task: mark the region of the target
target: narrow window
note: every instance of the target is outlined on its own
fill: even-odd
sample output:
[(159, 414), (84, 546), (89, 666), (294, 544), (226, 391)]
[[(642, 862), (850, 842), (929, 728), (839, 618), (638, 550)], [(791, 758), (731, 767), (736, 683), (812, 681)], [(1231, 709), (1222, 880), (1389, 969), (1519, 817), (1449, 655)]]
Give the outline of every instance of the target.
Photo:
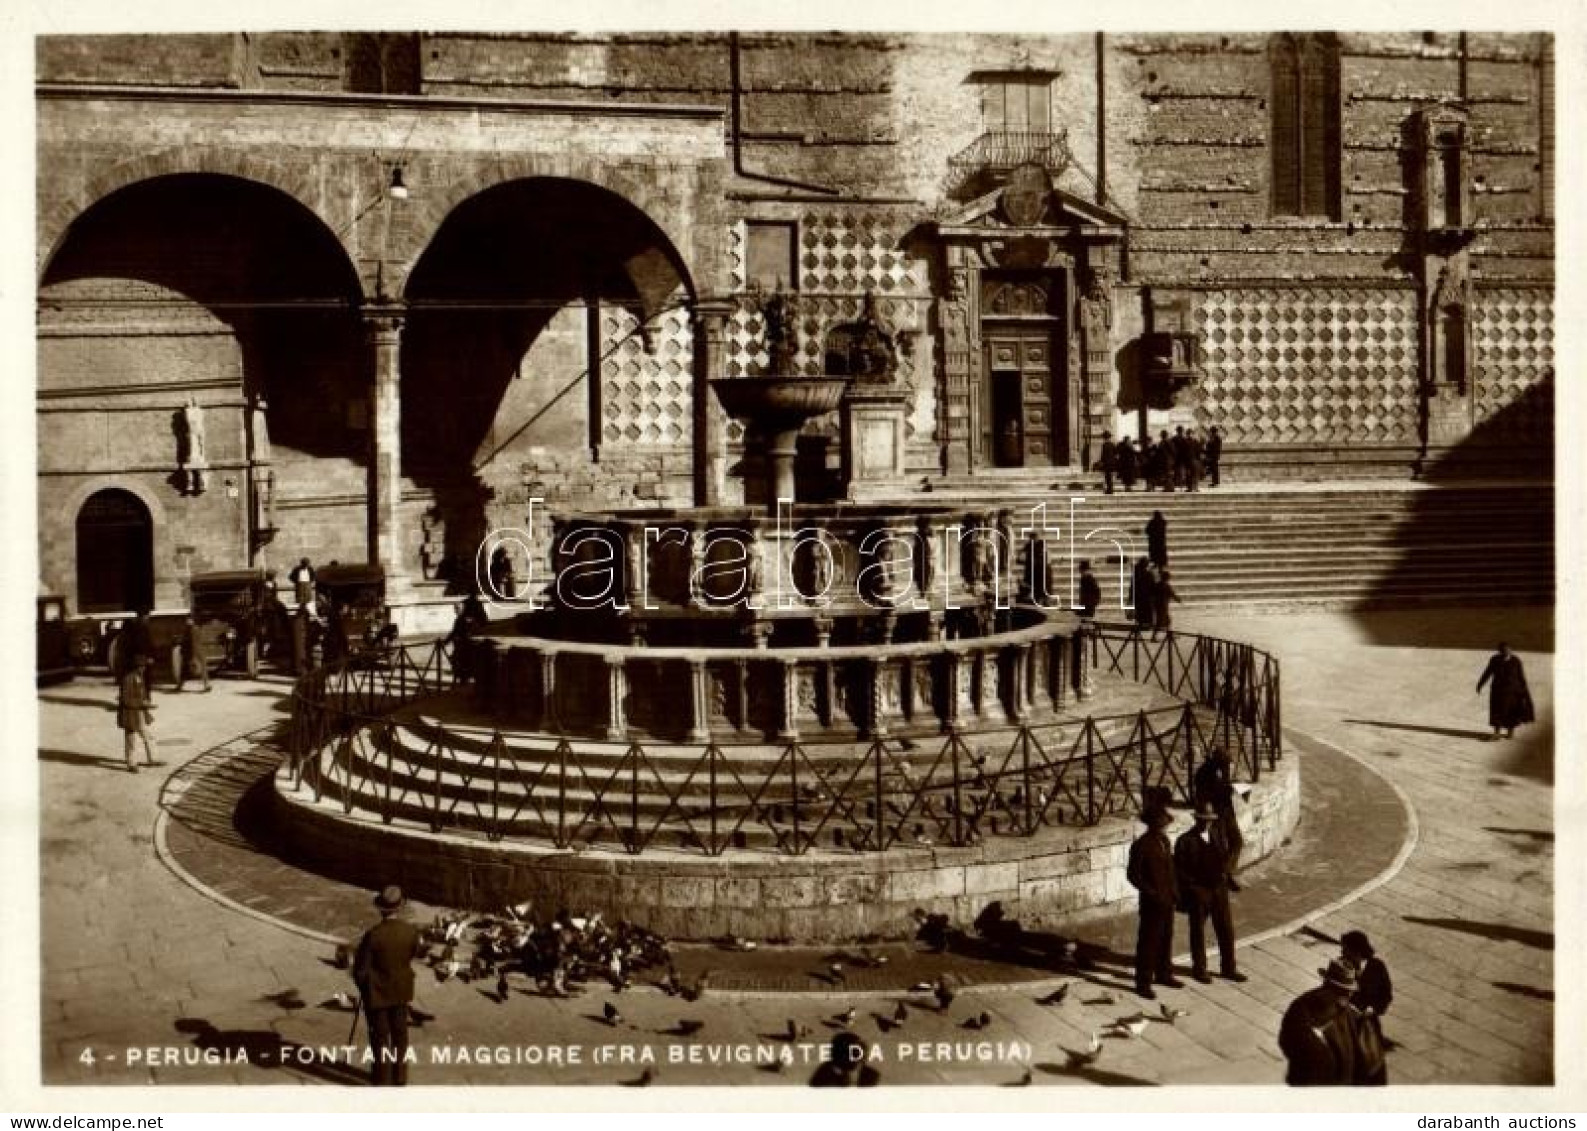
[(746, 263), (746, 280), (749, 285), (767, 291), (792, 291), (798, 289), (797, 254), (797, 224), (785, 222), (749, 221), (746, 227), (747, 250)]
[(1341, 218), (1341, 154), (1339, 60), (1336, 40), (1329, 35), (1282, 33), (1270, 41), (1270, 140), (1272, 211), (1277, 215)]

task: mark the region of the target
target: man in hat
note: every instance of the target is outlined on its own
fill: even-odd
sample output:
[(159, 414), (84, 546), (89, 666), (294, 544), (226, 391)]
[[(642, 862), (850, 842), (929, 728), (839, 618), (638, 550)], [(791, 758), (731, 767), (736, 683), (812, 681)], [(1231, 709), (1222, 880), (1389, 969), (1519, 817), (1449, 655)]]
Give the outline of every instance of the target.
[(1302, 994), (1290, 1005), (1281, 1022), (1279, 1045), (1288, 1063), (1286, 1083), (1296, 1086), (1319, 1085), (1346, 1085), (1368, 1082), (1359, 1061), (1361, 1015), (1351, 1004), (1351, 998), (1358, 988), (1356, 969), (1343, 959), (1335, 959), (1319, 972), (1323, 979), (1321, 985)]
[(1205, 931), (1206, 922), (1210, 914), (1219, 949), (1221, 974), (1226, 980), (1242, 982), (1247, 978), (1237, 970), (1235, 945), (1226, 866), (1226, 850), (1213, 829), (1220, 815), (1209, 802), (1202, 801), (1195, 812), (1195, 824), (1176, 840), (1174, 850), (1174, 862), (1182, 909), (1188, 914), (1194, 979), (1209, 984)]
[(412, 963), (422, 950), (419, 931), (397, 915), (405, 901), (400, 887), (393, 885), (385, 887), (374, 900), (382, 920), (363, 935), (356, 951), (353, 972), (368, 1023), (373, 1059), (372, 1082), (377, 1086), (406, 1085), (407, 1079), (406, 1061), (408, 1054), (408, 1011), (414, 995), (414, 977)]
[(1114, 476), (1117, 465), (1117, 457), (1118, 449), (1114, 442), (1110, 431), (1104, 431), (1102, 435), (1102, 441), (1098, 463), (1098, 468), (1103, 473), (1105, 488), (1105, 493), (1111, 494), (1114, 490)]
[(1100, 585), (1094, 574), (1089, 560), (1080, 561), (1079, 587), (1079, 601), (1081, 608), (1081, 616), (1087, 620), (1093, 620), (1102, 599), (1102, 593)]
[(1132, 438), (1126, 435), (1120, 441), (1116, 451), (1118, 474), (1126, 492), (1131, 492), (1137, 479), (1139, 454), (1133, 445)]
[(1138, 930), (1135, 963), (1135, 990), (1142, 998), (1155, 999), (1153, 982), (1178, 989), (1184, 984), (1174, 978), (1171, 965), (1172, 937), (1176, 898), (1176, 885), (1173, 851), (1165, 831), (1172, 819), (1164, 805), (1153, 802), (1144, 806), (1140, 820), (1149, 827), (1130, 847), (1126, 877), (1138, 893)]
[(141, 741), (147, 767), (161, 764), (154, 759), (150, 729), (153, 722), (153, 701), (150, 680), (154, 660), (146, 654), (137, 654), (127, 661), (125, 672), (118, 679), (117, 723), (124, 733), (124, 754), (128, 773), (137, 773), (137, 766), (134, 760), (136, 744)]
[(1214, 746), (1193, 775), (1193, 795), (1197, 805), (1208, 804), (1217, 812), (1217, 823), (1214, 828), (1214, 835), (1223, 845), (1226, 856), (1226, 871), (1230, 892), (1238, 892), (1242, 889), (1235, 876), (1244, 844), (1243, 834), (1240, 829), (1234, 802), (1235, 794), (1232, 762), (1224, 746)]
[(1223, 448), (1223, 436), (1217, 424), (1211, 426), (1204, 450), (1205, 468), (1211, 487), (1220, 486), (1221, 457)]

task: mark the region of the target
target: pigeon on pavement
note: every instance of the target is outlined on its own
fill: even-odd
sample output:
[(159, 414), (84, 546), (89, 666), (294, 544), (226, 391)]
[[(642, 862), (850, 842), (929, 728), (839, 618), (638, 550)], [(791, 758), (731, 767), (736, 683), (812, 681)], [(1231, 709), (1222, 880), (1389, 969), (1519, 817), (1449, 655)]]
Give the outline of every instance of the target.
[(1071, 983), (1065, 982), (1043, 998), (1038, 999), (1038, 1004), (1049, 1006), (1060, 1005), (1064, 1003), (1070, 991)]
[(940, 1011), (946, 1012), (951, 1005), (955, 997), (955, 992), (944, 979), (939, 977), (932, 990)]
[(619, 1010), (610, 1002), (606, 1002), (603, 1006), (603, 1018), (608, 1025), (615, 1027), (622, 1023), (622, 1017)]
[(1176, 1023), (1178, 1019), (1188, 1015), (1188, 1011), (1172, 1007), (1166, 1003), (1163, 1003), (1160, 1008), (1160, 1014), (1161, 1020), (1171, 1025)]
[(1068, 1050), (1068, 1054), (1071, 1067), (1084, 1067), (1094, 1064), (1101, 1057), (1103, 1046), (1099, 1034), (1092, 1032), (1088, 1047), (1084, 1052)]

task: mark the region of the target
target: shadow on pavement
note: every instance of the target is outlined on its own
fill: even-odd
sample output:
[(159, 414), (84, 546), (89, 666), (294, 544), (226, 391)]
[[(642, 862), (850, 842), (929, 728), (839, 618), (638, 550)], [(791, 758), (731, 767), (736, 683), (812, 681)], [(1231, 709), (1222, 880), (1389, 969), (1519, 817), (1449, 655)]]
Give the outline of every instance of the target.
[[(191, 1037), (194, 1047), (232, 1059), (239, 1059), (245, 1054), (249, 1064), (267, 1068), (285, 1069), (329, 1083), (365, 1086), (370, 1082), (366, 1074), (347, 1065), (325, 1062), (319, 1059), (316, 1050), (285, 1039), (271, 1030), (221, 1030), (205, 1019), (179, 1018), (173, 1025), (177, 1031)], [(309, 1055), (300, 1056), (299, 1049), (307, 1050)]]
[[(1540, 605), (1517, 607), (1461, 607), (1456, 616), (1433, 609), (1407, 609), (1355, 610), (1350, 614), (1372, 644), (1393, 647), (1414, 647), (1489, 653), (1501, 639), (1520, 653), (1552, 653), (1554, 649), (1554, 611), (1552, 607)], [(1473, 684), (1481, 671), (1483, 660), (1474, 657)]]
[(116, 713), (116, 702), (99, 699), (93, 699), (76, 696), (65, 696), (49, 694), (41, 694), (37, 697), (42, 702), (61, 705), (85, 707), (108, 713)]
[[(1038, 1070), (1049, 1075), (1063, 1076), (1081, 1079), (1091, 1083), (1110, 1085), (1157, 1086), (1155, 1081), (1126, 1074), (1102, 1070), (1090, 1065), (1060, 1065), (1049, 1063), (1038, 1063), (1033, 1066)], [(1071, 1057), (1080, 1055), (1071, 1051)]]
[(1346, 723), (1373, 727), (1381, 729), (1430, 734), (1458, 738), (1483, 739), (1488, 737), (1489, 731), (1438, 727), (1416, 724), (1400, 723), (1378, 720), (1348, 718), (1341, 721)]
[(1404, 916), (1403, 921), (1471, 934), (1490, 940), (1509, 941), (1539, 949), (1554, 950), (1555, 941), (1553, 933), (1495, 923), (1485, 923), (1453, 918)]
[(1551, 786), (1554, 781), (1554, 724), (1551, 712), (1544, 710), (1535, 726), (1521, 730), (1516, 740), (1516, 747), (1499, 769), (1504, 773), (1529, 779)]
[(1491, 983), (1497, 988), (1516, 995), (1551, 1002), (1555, 1000), (1555, 995), (1553, 991), (1511, 982), (1501, 981)]
[(125, 774), (125, 760), (121, 757), (96, 757), (72, 751), (42, 748), (38, 752), (39, 760), (69, 765), (107, 769)]

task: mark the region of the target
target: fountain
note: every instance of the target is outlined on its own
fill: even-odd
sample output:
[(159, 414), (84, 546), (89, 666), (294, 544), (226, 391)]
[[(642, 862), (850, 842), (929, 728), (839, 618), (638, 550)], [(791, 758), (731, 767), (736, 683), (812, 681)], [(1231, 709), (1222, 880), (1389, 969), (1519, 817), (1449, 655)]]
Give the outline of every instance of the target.
[[(1122, 859), (1134, 826), (1107, 818), (1132, 816), (1144, 790), (1189, 780), (1182, 762), (1205, 744), (1205, 725), (1179, 704), (1146, 714), (1159, 692), (1128, 682), (1118, 646), (1109, 702), (1132, 713), (1098, 724), (1081, 704), (1092, 688), (1093, 640), (1061, 599), (1044, 601), (1047, 549), (1037, 538), (1025, 541), (1025, 584), (1015, 585), (1019, 549), (1011, 513), (945, 505), (810, 504), (794, 501), (793, 440), (806, 420), (839, 406), (848, 379), (793, 377), (792, 301), (776, 295), (763, 304), (771, 373), (711, 382), (723, 405), (772, 456), (764, 507), (665, 508), (557, 515), (550, 555), (554, 576), (541, 606), (492, 624), (449, 659), (437, 645), (409, 645), (386, 667), (334, 666), (303, 677), (294, 695), (292, 755), (277, 782), (283, 823), (299, 853), (341, 876), (376, 886), (396, 881), (431, 902), (489, 908), (521, 900), (606, 911), (682, 939), (728, 935), (820, 941), (909, 933), (917, 906), (969, 920), (992, 898), (1033, 918), (1105, 907), (1123, 898)], [(1128, 638), (1134, 673), (1197, 673), (1207, 700), (1251, 730), (1254, 767), (1258, 710), (1240, 697), (1259, 693), (1239, 652), (1211, 650), (1143, 665), (1139, 635)], [(1239, 696), (1227, 681), (1242, 662)]]

